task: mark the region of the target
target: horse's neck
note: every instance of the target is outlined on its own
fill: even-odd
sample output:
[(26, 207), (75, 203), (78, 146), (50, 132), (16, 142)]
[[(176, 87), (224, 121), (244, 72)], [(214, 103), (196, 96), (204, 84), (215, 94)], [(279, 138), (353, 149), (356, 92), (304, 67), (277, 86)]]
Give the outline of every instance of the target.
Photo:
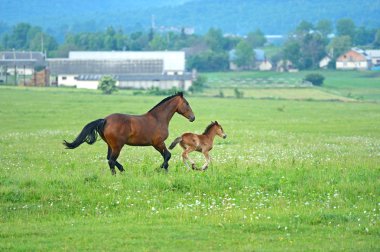
[(213, 128), (209, 129), (207, 133), (205, 133), (206, 136), (213, 141), (216, 135), (216, 131), (215, 127), (211, 127)]
[(154, 116), (157, 120), (168, 125), (171, 119), (176, 111), (177, 107), (177, 104), (172, 100), (170, 100), (166, 102), (155, 108), (151, 111), (149, 113)]

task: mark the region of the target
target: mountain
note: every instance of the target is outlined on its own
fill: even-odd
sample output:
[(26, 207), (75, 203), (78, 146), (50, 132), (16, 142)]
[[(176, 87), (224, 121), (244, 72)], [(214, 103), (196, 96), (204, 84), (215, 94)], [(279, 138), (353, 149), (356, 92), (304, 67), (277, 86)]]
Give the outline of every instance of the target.
[(98, 31), (110, 26), (129, 32), (143, 29), (148, 30), (151, 26), (153, 17), (156, 26), (194, 27), (196, 33), (205, 33), (211, 27), (222, 29), (224, 33), (245, 34), (258, 28), (267, 34), (285, 34), (292, 30), (303, 20), (314, 23), (325, 18), (335, 23), (337, 19), (348, 18), (353, 20), (357, 26), (365, 26), (369, 28), (380, 28), (380, 0), (369, 1), (357, 0), (251, 0), (142, 0), (136, 1), (126, 0), (122, 1), (116, 0), (53, 0), (20, 0), (16, 1), (6, 0), (1, 0), (0, 15), (0, 23), (11, 25), (21, 22), (25, 22), (41, 26), (50, 32), (57, 35), (71, 31)]

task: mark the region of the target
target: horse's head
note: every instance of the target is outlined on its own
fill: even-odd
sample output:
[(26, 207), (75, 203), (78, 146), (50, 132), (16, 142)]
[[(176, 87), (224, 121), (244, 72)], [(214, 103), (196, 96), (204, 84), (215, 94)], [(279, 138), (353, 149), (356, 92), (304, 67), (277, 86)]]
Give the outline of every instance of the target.
[(224, 131), (221, 125), (216, 121), (215, 120), (214, 127), (216, 127), (216, 134), (221, 137), (225, 139), (227, 136), (224, 132)]
[(196, 119), (195, 118), (194, 114), (187, 100), (183, 97), (183, 93), (181, 91), (178, 95), (178, 103), (176, 112), (182, 115), (186, 118), (189, 119), (190, 122), (192, 122)]

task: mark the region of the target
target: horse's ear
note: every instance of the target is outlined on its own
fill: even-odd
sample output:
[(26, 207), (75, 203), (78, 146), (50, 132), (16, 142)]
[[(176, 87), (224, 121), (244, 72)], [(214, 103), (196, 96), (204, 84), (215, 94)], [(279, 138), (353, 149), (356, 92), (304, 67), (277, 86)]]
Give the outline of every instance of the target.
[(217, 121), (214, 122), (216, 123), (214, 124), (219, 125)]

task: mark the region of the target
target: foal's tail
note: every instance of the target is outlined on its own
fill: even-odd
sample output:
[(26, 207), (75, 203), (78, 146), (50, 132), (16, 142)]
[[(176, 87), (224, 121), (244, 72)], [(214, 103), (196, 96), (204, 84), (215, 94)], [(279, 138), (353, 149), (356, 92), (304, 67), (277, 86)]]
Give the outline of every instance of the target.
[(85, 126), (81, 132), (74, 141), (70, 143), (64, 140), (63, 144), (65, 145), (67, 149), (73, 149), (77, 147), (83, 143), (86, 142), (89, 144), (94, 144), (97, 139), (98, 134), (103, 135), (103, 131), (106, 120), (104, 119), (99, 119), (89, 123)]
[(182, 139), (182, 137), (177, 137), (171, 144), (169, 147), (170, 150), (174, 148)]

